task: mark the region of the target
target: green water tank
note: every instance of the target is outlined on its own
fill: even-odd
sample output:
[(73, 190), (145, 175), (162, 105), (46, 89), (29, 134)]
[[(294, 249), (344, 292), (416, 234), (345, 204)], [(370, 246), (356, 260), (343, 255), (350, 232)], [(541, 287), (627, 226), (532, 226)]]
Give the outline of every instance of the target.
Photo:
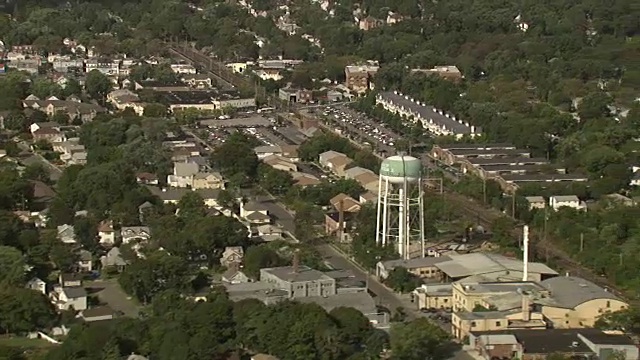
[(414, 157), (406, 155), (397, 155), (384, 159), (380, 168), (380, 176), (384, 179), (388, 179), (389, 182), (396, 184), (404, 183), (405, 179), (408, 182), (416, 182), (420, 179), (422, 170), (422, 164), (420, 160)]

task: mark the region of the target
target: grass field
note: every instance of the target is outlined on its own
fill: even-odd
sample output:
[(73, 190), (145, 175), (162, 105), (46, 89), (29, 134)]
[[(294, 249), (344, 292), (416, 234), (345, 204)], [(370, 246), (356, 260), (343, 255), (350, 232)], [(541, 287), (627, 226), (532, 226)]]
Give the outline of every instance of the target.
[(36, 349), (52, 347), (57, 345), (48, 342), (42, 339), (30, 339), (26, 337), (8, 337), (0, 336), (0, 346), (13, 347), (27, 349)]

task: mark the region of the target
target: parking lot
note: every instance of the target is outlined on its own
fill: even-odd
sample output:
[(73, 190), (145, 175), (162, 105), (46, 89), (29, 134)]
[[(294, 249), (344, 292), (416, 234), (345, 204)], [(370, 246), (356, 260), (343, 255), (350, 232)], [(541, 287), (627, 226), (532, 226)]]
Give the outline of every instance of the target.
[(339, 107), (326, 107), (322, 113), (323, 116), (327, 118), (332, 118), (333, 121), (342, 124), (349, 129), (355, 131), (361, 135), (379, 144), (393, 147), (400, 136), (384, 126), (384, 124), (377, 123), (374, 119), (367, 117), (366, 115), (351, 111), (345, 108)]

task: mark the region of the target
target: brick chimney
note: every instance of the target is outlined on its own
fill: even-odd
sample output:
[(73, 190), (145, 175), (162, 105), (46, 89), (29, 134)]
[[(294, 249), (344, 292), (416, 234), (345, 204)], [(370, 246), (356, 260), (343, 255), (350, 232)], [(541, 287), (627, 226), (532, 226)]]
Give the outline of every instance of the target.
[(341, 199), (339, 203), (339, 211), (338, 224), (339, 228), (338, 229), (339, 241), (342, 241), (344, 236), (345, 227), (344, 214), (344, 199)]

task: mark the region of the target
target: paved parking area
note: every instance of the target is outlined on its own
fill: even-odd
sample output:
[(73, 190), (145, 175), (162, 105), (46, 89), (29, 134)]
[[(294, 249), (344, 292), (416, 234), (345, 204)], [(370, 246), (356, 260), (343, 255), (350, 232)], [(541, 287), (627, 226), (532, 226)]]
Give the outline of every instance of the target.
[(106, 280), (98, 280), (84, 283), (89, 295), (97, 295), (100, 301), (110, 306), (114, 310), (122, 312), (125, 316), (132, 317), (137, 317), (139, 314), (140, 306), (129, 297), (121, 288), (116, 279), (110, 279)]

